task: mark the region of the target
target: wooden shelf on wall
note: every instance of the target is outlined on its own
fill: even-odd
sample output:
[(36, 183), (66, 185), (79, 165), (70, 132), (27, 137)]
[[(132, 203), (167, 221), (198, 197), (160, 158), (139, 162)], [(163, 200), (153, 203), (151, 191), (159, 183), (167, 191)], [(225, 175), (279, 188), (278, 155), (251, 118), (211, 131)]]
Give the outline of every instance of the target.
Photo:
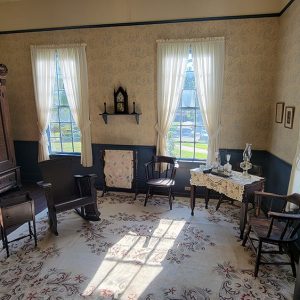
[(137, 124), (139, 124), (139, 116), (142, 114), (140, 113), (135, 112), (131, 113), (123, 114), (109, 113), (105, 112), (98, 115), (101, 115), (106, 125), (108, 122), (108, 116), (134, 116)]

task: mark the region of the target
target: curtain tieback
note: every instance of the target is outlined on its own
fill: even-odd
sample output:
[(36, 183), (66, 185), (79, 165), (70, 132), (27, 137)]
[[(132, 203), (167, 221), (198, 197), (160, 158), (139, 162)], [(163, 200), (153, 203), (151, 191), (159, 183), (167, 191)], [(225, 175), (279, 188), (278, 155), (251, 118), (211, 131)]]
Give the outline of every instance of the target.
[(166, 135), (165, 134), (158, 125), (157, 123), (155, 126), (155, 128), (158, 133), (160, 137), (165, 137)]
[(47, 132), (45, 131), (40, 131), (40, 135), (39, 144), (44, 145), (44, 144), (48, 144)]

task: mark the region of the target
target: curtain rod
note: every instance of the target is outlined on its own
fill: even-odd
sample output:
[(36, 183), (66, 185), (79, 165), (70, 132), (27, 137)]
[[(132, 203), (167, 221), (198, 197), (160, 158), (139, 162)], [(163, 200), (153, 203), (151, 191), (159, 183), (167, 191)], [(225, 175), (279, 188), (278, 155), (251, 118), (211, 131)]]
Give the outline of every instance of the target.
[(155, 41), (158, 43), (164, 43), (181, 42), (194, 42), (207, 41), (224, 40), (225, 40), (225, 37), (204, 37), (206, 38), (202, 38), (184, 39), (160, 39)]
[(77, 47), (85, 47), (88, 45), (85, 43), (75, 43), (73, 44), (59, 44), (43, 45), (32, 45), (29, 47), (40, 48), (60, 48)]

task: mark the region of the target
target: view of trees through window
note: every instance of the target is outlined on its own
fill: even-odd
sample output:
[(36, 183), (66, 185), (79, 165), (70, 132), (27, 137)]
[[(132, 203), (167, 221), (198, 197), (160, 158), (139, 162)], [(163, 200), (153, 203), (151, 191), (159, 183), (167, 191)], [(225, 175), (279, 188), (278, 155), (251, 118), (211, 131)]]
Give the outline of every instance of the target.
[(203, 160), (207, 159), (208, 135), (204, 126), (199, 107), (195, 85), (195, 78), (193, 64), (192, 53), (190, 52), (188, 57), (188, 61), (185, 74), (185, 79), (180, 101), (173, 121), (170, 128), (168, 136), (168, 150), (170, 155), (178, 158), (189, 159), (196, 159)]
[(63, 79), (61, 71), (59, 64), (59, 60), (56, 55), (56, 75), (54, 93), (54, 99), (51, 111), (50, 124), (48, 129), (49, 149), (49, 153), (62, 153), (60, 152), (69, 153), (81, 153), (80, 131), (73, 119), (69, 105), (67, 100), (66, 93), (64, 88)]

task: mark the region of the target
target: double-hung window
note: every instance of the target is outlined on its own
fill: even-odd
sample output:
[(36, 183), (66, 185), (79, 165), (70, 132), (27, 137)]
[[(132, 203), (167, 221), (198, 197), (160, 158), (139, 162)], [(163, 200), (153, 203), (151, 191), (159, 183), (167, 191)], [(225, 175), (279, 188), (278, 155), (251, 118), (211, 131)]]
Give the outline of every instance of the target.
[(48, 129), (49, 153), (81, 153), (80, 131), (73, 118), (67, 98), (63, 80), (63, 76), (60, 65), (59, 57), (56, 52), (55, 59), (55, 72), (54, 95), (51, 109), (50, 120)]
[(188, 60), (185, 75), (184, 83), (179, 103), (172, 123), (168, 135), (168, 153), (172, 156), (182, 159), (203, 160), (207, 160), (208, 135), (204, 126), (199, 105), (198, 97), (195, 85), (195, 78), (192, 52), (190, 51), (188, 55)]

